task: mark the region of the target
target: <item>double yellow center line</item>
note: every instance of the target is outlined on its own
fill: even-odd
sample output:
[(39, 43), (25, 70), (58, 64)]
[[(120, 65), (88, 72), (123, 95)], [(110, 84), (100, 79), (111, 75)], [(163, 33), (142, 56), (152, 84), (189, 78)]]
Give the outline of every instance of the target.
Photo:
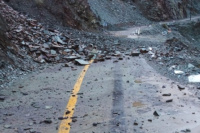
[[(77, 95), (79, 91), (83, 81), (85, 75), (90, 65), (86, 65), (80, 74), (78, 79), (74, 86), (72, 94), (69, 99), (68, 104), (67, 104), (65, 112), (63, 116), (63, 119), (59, 127), (58, 133), (69, 133), (70, 131), (71, 126), (70, 125), (72, 121), (72, 119), (74, 112), (78, 97)], [(89, 64), (93, 63), (93, 61), (92, 59), (89, 63), (91, 63)]]

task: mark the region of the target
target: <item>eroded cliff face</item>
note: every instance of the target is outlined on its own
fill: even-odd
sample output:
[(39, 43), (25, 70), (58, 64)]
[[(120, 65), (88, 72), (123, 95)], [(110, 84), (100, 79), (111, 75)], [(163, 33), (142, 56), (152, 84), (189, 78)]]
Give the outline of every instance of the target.
[(146, 16), (148, 19), (156, 21), (160, 21), (174, 19), (180, 19), (185, 18), (190, 16), (190, 9), (192, 14), (192, 15), (196, 15), (200, 13), (200, 0), (192, 0), (192, 4), (190, 1), (191, 0), (150, 0), (132, 0), (137, 3), (141, 10), (144, 16)]

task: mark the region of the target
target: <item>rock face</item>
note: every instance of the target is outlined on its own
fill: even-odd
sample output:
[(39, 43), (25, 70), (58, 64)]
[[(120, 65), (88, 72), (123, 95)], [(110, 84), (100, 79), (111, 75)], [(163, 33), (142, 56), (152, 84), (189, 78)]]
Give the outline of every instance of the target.
[(191, 16), (190, 15), (190, 8), (191, 10), (193, 15), (200, 13), (200, 5), (199, 0), (192, 0), (192, 4), (191, 5), (190, 0), (154, 0), (148, 1), (150, 0), (132, 0), (136, 2), (142, 11), (143, 15), (145, 15), (148, 19), (156, 21), (159, 21), (173, 19), (179, 19), (187, 17)]
[(90, 11), (90, 8), (87, 2), (87, 0), (65, 0), (67, 1), (59, 0), (34, 0), (30, 1), (24, 0), (11, 0), (13, 1), (6, 2), (16, 10), (29, 15), (33, 18), (34, 18), (41, 22), (53, 27), (53, 28), (57, 28), (55, 27), (61, 25), (67, 26), (78, 29), (96, 29), (98, 26), (98, 19), (94, 17), (96, 16)]
[(4, 67), (4, 63), (12, 61), (7, 57), (7, 56), (5, 52), (6, 50), (7, 52), (9, 45), (10, 47), (10, 44), (5, 34), (7, 33), (5, 32), (9, 29), (8, 28), (5, 21), (4, 20), (1, 14), (0, 15), (0, 68)]

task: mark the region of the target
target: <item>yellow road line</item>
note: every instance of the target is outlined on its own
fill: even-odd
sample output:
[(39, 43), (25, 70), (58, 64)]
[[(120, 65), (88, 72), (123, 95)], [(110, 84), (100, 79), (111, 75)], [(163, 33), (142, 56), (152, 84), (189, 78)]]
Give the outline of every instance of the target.
[[(72, 119), (71, 119), (74, 113), (75, 108), (77, 101), (77, 97), (78, 99), (77, 93), (79, 92), (82, 82), (87, 71), (90, 65), (86, 65), (80, 74), (78, 79), (74, 86), (72, 95), (70, 97), (67, 105), (66, 108), (65, 112), (63, 116), (64, 119), (62, 121), (59, 127), (58, 133), (69, 133), (70, 131), (71, 126), (70, 125), (72, 121)], [(92, 61), (91, 59), (90, 64), (93, 63), (93, 59)]]

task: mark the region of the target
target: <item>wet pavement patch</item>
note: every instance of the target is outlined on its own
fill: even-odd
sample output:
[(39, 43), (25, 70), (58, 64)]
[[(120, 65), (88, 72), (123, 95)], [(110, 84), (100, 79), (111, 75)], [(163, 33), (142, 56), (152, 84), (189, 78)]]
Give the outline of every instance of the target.
[(133, 107), (142, 107), (146, 105), (140, 102), (134, 102), (133, 105)]
[(125, 119), (123, 118), (124, 116), (124, 91), (122, 79), (123, 76), (120, 74), (122, 74), (120, 69), (116, 64), (114, 71), (114, 84), (113, 97), (113, 101), (112, 116), (113, 120), (111, 120), (111, 122), (112, 126), (110, 130), (112, 133), (117, 132), (126, 132), (126, 128)]

